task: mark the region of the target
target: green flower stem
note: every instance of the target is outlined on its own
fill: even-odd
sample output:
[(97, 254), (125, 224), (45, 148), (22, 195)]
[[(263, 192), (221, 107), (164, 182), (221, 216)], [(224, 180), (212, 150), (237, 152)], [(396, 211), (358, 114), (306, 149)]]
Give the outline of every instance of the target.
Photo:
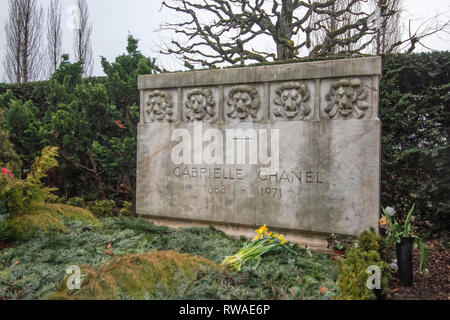
[[(239, 251), (235, 255), (226, 257), (222, 263), (222, 264), (227, 266), (237, 271), (241, 270), (242, 266), (249, 261), (254, 260), (260, 260), (262, 255), (278, 247), (289, 249), (292, 253), (297, 253), (285, 245), (281, 244), (281, 241), (274, 239), (270, 237), (264, 236), (263, 238), (253, 241), (249, 243)], [(259, 265), (259, 261), (257, 265)]]

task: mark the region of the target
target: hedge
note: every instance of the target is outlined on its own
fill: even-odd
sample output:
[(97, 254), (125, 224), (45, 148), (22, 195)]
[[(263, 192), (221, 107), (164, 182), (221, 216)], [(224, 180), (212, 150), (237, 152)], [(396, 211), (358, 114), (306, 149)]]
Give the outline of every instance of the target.
[(450, 51), (406, 55), (402, 54), (383, 56), (383, 77), (380, 84), (380, 114), (382, 122), (382, 204), (394, 206), (403, 216), (412, 205), (416, 204), (416, 220), (413, 224), (421, 226), (431, 235), (450, 231), (450, 221), (449, 217), (450, 201), (450, 151), (448, 143), (450, 128)]

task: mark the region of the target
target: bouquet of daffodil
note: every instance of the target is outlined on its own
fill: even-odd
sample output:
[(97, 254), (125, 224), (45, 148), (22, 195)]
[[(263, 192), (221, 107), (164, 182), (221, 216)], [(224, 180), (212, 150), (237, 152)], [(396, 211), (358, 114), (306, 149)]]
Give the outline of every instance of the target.
[(249, 243), (233, 256), (228, 256), (223, 260), (222, 264), (231, 268), (235, 270), (239, 271), (244, 263), (246, 263), (251, 260), (257, 260), (257, 264), (255, 266), (256, 269), (261, 260), (261, 256), (268, 252), (277, 248), (284, 248), (296, 254), (296, 252), (289, 248), (285, 239), (283, 235), (279, 235), (275, 233), (269, 232), (267, 226), (265, 225), (254, 231), (258, 234), (253, 238), (253, 241)]

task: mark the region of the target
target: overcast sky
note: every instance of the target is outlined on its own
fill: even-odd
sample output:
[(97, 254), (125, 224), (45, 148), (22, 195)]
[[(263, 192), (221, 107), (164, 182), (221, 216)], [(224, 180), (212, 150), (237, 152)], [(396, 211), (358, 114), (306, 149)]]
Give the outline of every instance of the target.
[[(141, 40), (139, 48), (147, 56), (157, 58), (158, 64), (169, 70), (181, 69), (182, 65), (172, 57), (163, 56), (159, 54), (160, 40), (162, 35), (158, 34), (157, 29), (161, 23), (174, 18), (174, 14), (166, 9), (160, 11), (161, 5), (161, 0), (88, 0), (90, 19), (93, 25), (92, 41), (94, 58), (94, 75), (103, 75), (99, 57), (104, 56), (110, 61), (125, 51), (127, 35), (130, 33)], [(450, 11), (450, 0), (403, 0), (403, 20), (412, 19), (412, 25), (415, 26), (439, 13), (445, 13), (448, 18)], [(73, 34), (68, 25), (69, 17), (69, 8), (75, 4), (76, 0), (62, 0), (63, 12), (63, 52), (73, 56)], [(8, 17), (8, 0), (0, 0), (0, 81), (5, 80), (3, 65), (5, 46), (4, 26)], [(450, 50), (450, 35), (444, 35), (440, 37), (433, 36), (423, 42), (426, 46), (436, 50)], [(40, 4), (47, 10), (50, 0), (39, 0)], [(418, 51), (429, 51), (424, 48), (418, 48)]]

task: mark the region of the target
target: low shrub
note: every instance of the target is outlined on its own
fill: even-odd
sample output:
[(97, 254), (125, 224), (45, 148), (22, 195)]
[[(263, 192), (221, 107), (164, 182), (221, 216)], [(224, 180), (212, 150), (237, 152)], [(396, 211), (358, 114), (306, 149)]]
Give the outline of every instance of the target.
[(77, 220), (95, 225), (99, 225), (99, 223), (91, 213), (85, 209), (61, 204), (45, 203), (36, 203), (31, 207), (29, 213), (21, 215), (15, 215), (8, 219), (8, 223), (14, 232), (14, 237), (18, 239), (27, 239), (34, 235), (37, 230), (39, 229), (45, 232), (52, 231), (56, 231), (61, 232), (66, 230), (61, 218), (65, 218), (71, 220)]
[(15, 177), (11, 172), (4, 168), (4, 174), (0, 175), (0, 199), (9, 216), (6, 221), (11, 228), (14, 238), (19, 239), (26, 239), (32, 236), (37, 229), (45, 231), (53, 230), (62, 231), (65, 229), (61, 217), (89, 222), (95, 224), (99, 224), (98, 220), (87, 210), (56, 203), (49, 203), (57, 198), (52, 192), (56, 189), (45, 187), (41, 180), (45, 178), (48, 170), (58, 165), (56, 158), (58, 154), (58, 149), (54, 147), (45, 147), (42, 151), (42, 155), (36, 158), (26, 179), (20, 179)]
[(184, 254), (173, 251), (153, 251), (148, 253), (120, 256), (98, 267), (93, 267), (86, 265), (81, 267), (81, 272), (85, 277), (81, 284), (81, 289), (73, 291), (67, 288), (67, 278), (63, 280), (56, 293), (48, 299), (55, 300), (93, 300), (116, 299), (120, 297), (130, 297), (136, 299), (146, 299), (156, 297), (166, 299), (178, 294), (180, 290), (187, 290), (179, 284), (185, 284), (196, 279), (196, 274), (203, 271), (218, 269), (219, 266), (203, 257)]
[(123, 208), (121, 209), (120, 210), (120, 216), (128, 216), (128, 217), (133, 215), (132, 208), (132, 204), (130, 202), (126, 202), (126, 200), (123, 204)]
[(4, 221), (0, 221), (0, 243), (4, 242), (10, 239), (12, 235), (11, 229), (9, 225), (5, 222)]
[(363, 231), (358, 237), (358, 246), (360, 250), (368, 252), (369, 251), (373, 251), (371, 250), (378, 252), (379, 250), (379, 245), (377, 239), (377, 234), (373, 231)]
[(90, 211), (97, 217), (111, 217), (115, 216), (114, 213), (114, 209), (116, 205), (114, 200), (98, 200), (96, 201), (92, 201), (88, 203), (87, 208)]
[[(388, 292), (388, 284), (390, 275), (388, 271), (388, 265), (382, 260), (378, 251), (379, 247), (377, 240), (377, 235), (372, 231), (365, 231), (358, 236), (358, 247), (349, 248), (346, 252), (346, 256), (344, 261), (340, 263), (340, 272), (337, 281), (337, 287), (338, 299), (345, 300), (372, 300), (385, 298)], [(367, 286), (367, 280), (371, 274), (367, 271), (369, 266), (379, 266), (381, 273), (381, 289), (370, 290)]]
[(389, 240), (388, 238), (381, 235), (377, 235), (376, 240), (377, 238), (378, 247), (378, 251), (380, 255), (380, 258), (387, 263), (391, 263), (393, 259), (396, 255), (395, 254), (395, 249), (393, 245)]
[(389, 264), (395, 256), (394, 248), (387, 237), (377, 234), (374, 228), (371, 228), (370, 231), (365, 231), (358, 236), (358, 245), (361, 250), (366, 251), (374, 250), (378, 252), (380, 256), (381, 260)]
[(72, 197), (74, 198), (69, 198), (67, 201), (67, 205), (74, 206), (74, 207), (85, 208), (86, 206), (85, 200), (83, 198), (79, 197)]

